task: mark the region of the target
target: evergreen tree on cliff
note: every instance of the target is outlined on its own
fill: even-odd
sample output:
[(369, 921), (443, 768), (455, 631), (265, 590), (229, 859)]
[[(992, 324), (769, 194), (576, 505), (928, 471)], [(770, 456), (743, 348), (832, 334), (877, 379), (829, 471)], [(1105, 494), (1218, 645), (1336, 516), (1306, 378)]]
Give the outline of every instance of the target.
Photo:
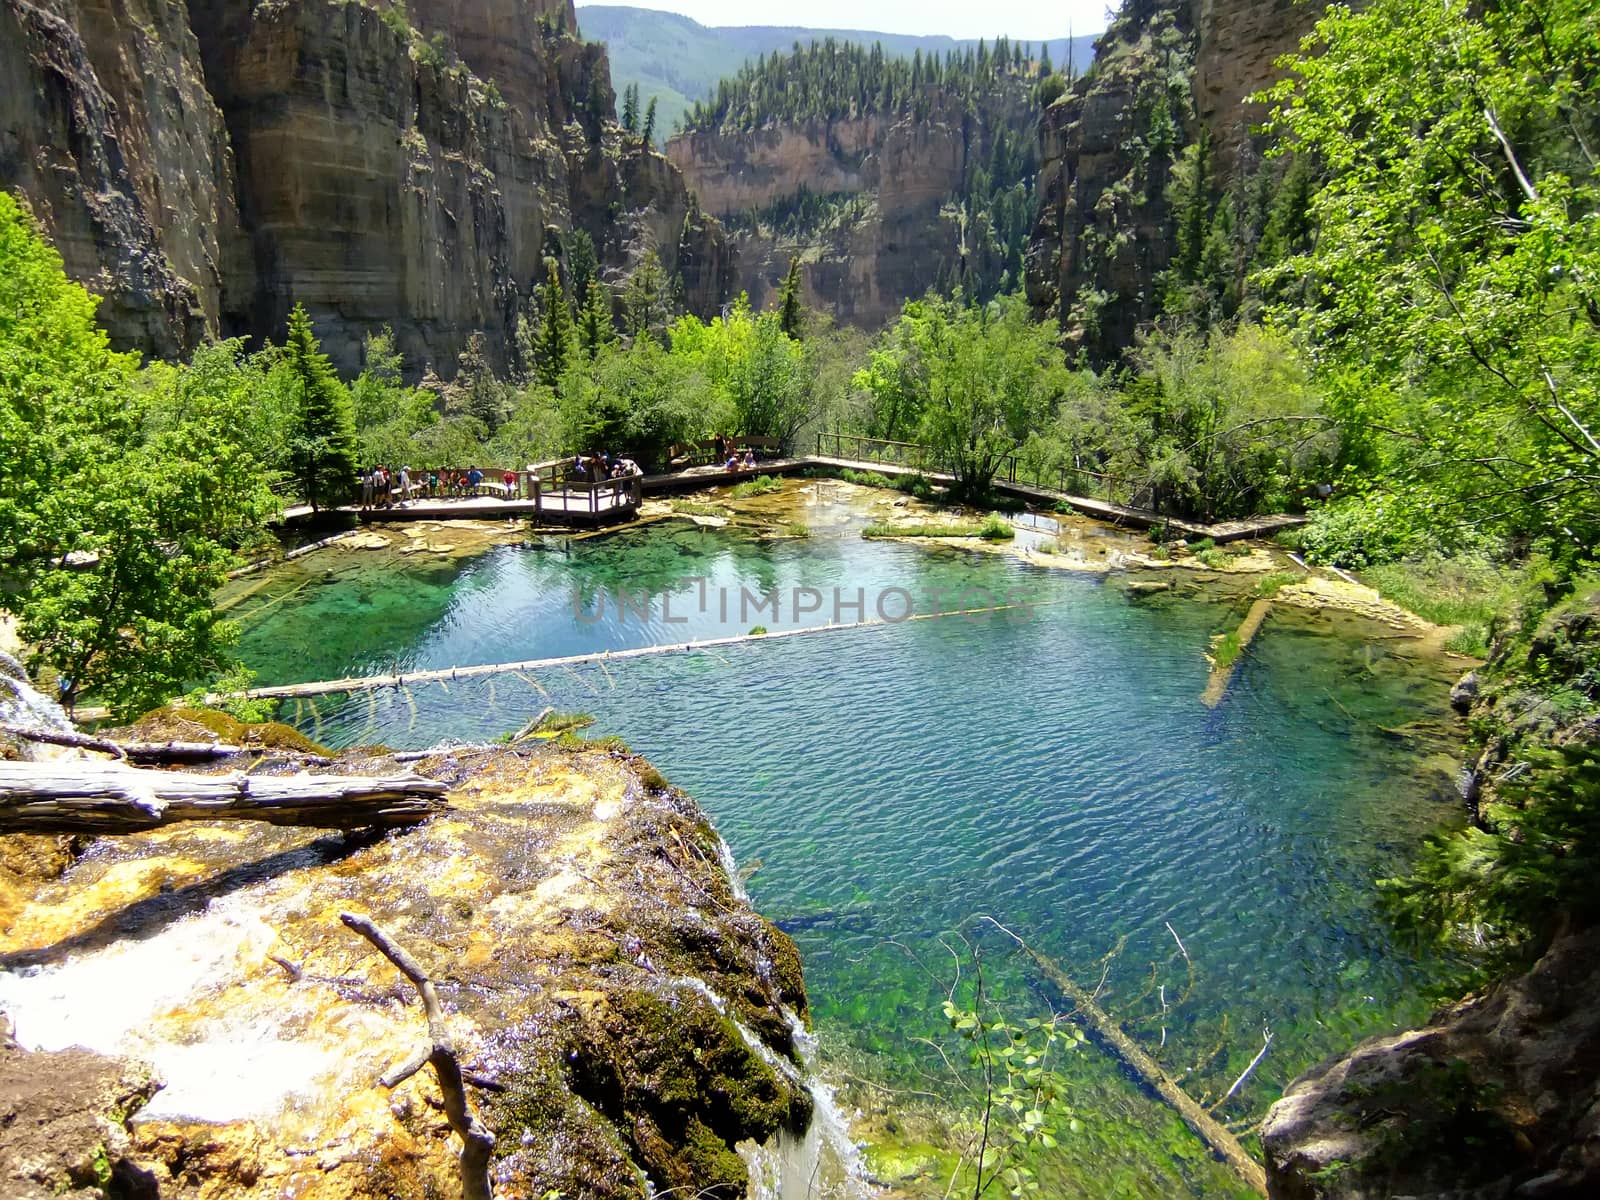
[(306, 501), (316, 510), (345, 502), (351, 495), (356, 475), (354, 422), (350, 398), (320, 347), (304, 307), (297, 303), (290, 315), (283, 359), (293, 391), (295, 410), (291, 446), (292, 469)]
[(542, 305), (544, 313), (544, 322), (538, 345), (538, 375), (541, 382), (553, 389), (558, 389), (560, 379), (570, 360), (573, 340), (573, 323), (555, 259), (548, 257), (545, 261), (547, 280), (543, 290)]
[(606, 288), (596, 279), (591, 278), (578, 324), (578, 340), (582, 353), (591, 361), (595, 360), (606, 346), (613, 344), (618, 339), (613, 321), (611, 301)]
[(653, 143), (657, 116), (657, 98), (652, 96), (647, 105), (644, 118), (642, 137), (643, 142), (647, 147)]
[(779, 322), (783, 332), (791, 338), (799, 340), (803, 330), (804, 315), (800, 299), (800, 272), (798, 258), (792, 257), (782, 289), (779, 307)]

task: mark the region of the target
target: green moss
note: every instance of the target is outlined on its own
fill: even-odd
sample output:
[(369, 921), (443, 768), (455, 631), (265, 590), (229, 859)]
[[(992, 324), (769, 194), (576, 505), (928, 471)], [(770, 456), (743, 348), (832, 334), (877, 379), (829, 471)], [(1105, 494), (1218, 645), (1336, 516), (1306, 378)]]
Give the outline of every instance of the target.
[[(256, 746), (298, 751), (311, 754), (328, 755), (332, 753), (290, 726), (276, 722), (251, 724), (241, 721), (229, 714), (215, 709), (180, 708), (169, 711), (172, 718), (197, 724), (210, 731), (226, 743), (244, 746)], [(169, 710), (157, 710), (150, 718), (158, 720), (167, 715)]]
[(743, 1159), (708, 1127), (696, 1118), (690, 1118), (684, 1140), (683, 1157), (699, 1188), (698, 1195), (709, 1197), (743, 1197), (748, 1183), (748, 1174)]

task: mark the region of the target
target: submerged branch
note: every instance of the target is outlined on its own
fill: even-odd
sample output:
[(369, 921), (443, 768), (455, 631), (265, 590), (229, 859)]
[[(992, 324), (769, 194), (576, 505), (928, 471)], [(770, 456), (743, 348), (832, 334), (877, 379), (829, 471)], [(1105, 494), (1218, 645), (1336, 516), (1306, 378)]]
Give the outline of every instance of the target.
[(1245, 1150), (1235, 1137), (1172, 1080), (1154, 1060), (1125, 1034), (1114, 1020), (1098, 1006), (1088, 992), (1073, 981), (1057, 963), (1031, 947), (1018, 935), (991, 917), (984, 918), (1012, 938), (1050, 980), (1077, 1006), (1078, 1014), (1099, 1040), (1109, 1048), (1163, 1100), (1178, 1112), (1187, 1126), (1253, 1190), (1264, 1197), (1267, 1193), (1265, 1171)]

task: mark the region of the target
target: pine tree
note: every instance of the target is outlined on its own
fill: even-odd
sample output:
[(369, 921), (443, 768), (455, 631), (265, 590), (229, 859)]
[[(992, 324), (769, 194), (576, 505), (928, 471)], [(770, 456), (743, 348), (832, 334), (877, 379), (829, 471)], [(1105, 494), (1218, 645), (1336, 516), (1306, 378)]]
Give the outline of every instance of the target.
[(654, 140), (657, 115), (657, 97), (652, 95), (646, 108), (643, 125), (642, 140), (647, 146), (653, 144)]
[(570, 310), (561, 284), (558, 266), (554, 258), (547, 258), (545, 262), (547, 277), (542, 299), (544, 322), (538, 346), (538, 376), (541, 382), (552, 389), (558, 388), (560, 379), (570, 360), (573, 341), (573, 327)]
[(797, 257), (792, 257), (782, 289), (779, 307), (779, 324), (784, 333), (791, 338), (799, 340), (802, 333), (804, 316), (800, 296), (801, 281), (799, 261)]
[(648, 249), (644, 254), (628, 280), (624, 292), (624, 309), (629, 333), (634, 337), (649, 336), (657, 324), (666, 317), (668, 309), (667, 279), (656, 252)]
[(637, 84), (628, 84), (624, 91), (624, 101), (621, 122), (623, 128), (627, 134), (637, 134), (639, 116), (638, 101), (639, 93)]
[(350, 399), (326, 355), (322, 354), (304, 306), (297, 303), (290, 315), (284, 355), (294, 390), (295, 409), (291, 439), (291, 460), (305, 500), (316, 510), (345, 502), (353, 491), (356, 476), (354, 419)]
[(579, 317), (577, 334), (580, 348), (591, 361), (597, 358), (603, 349), (616, 341), (617, 335), (612, 316), (612, 305), (608, 290), (596, 279), (591, 279), (588, 285), (585, 302)]
[(486, 338), (481, 331), (475, 331), (469, 337), (466, 345), (459, 356), (457, 375), (444, 390), (446, 411), (481, 421), (488, 435), (492, 436), (509, 417), (512, 409), (511, 391), (495, 372), (489, 358)]
[(586, 295), (589, 284), (597, 275), (597, 256), (593, 240), (585, 229), (575, 227), (569, 234), (567, 248), (567, 258), (572, 294), (574, 298)]

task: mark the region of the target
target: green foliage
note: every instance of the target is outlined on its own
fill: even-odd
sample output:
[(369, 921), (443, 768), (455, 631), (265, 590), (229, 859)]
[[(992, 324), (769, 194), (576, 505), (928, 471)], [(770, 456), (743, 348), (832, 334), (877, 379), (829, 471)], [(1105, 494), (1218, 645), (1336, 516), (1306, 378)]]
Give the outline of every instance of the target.
[(94, 321), (95, 299), (65, 277), (60, 258), (39, 235), (31, 219), (11, 196), (0, 193), (0, 475), (0, 556), (8, 570), (0, 607), (18, 616), (20, 637), (34, 647), (29, 666), (53, 669), (66, 704), (91, 691), (122, 715), (134, 714), (173, 695), (184, 682), (226, 666), (235, 630), (210, 609), (210, 595), (236, 560), (232, 548), (255, 539), (275, 506), (269, 468), (244, 442), (262, 418), (254, 401), (265, 380), (257, 365), (242, 365), (238, 343), (226, 343), (197, 356), (195, 368), (139, 367), (135, 356), (115, 354)]
[(1351, 497), (1317, 509), (1300, 533), (1300, 544), (1308, 561), (1357, 569), (1418, 554), (1430, 548), (1428, 531), (1418, 527), (1408, 509), (1387, 496)]
[(1214, 645), (1210, 655), (1214, 670), (1224, 671), (1230, 668), (1237, 660), (1242, 650), (1240, 635), (1236, 628), (1225, 633)]
[(1272, 598), (1284, 587), (1299, 582), (1302, 576), (1294, 572), (1284, 571), (1275, 571), (1265, 575), (1258, 580), (1252, 594), (1258, 598)]
[(730, 494), (735, 499), (740, 499), (769, 494), (781, 491), (783, 487), (781, 481), (771, 476), (761, 475), (755, 479), (739, 483), (732, 488)]
[(1484, 826), (1429, 838), (1410, 878), (1385, 880), (1380, 885), (1401, 925), (1421, 939), (1448, 945), (1464, 943), (1509, 954), (1541, 949), (1563, 919), (1589, 923), (1600, 915), (1600, 899), (1592, 885), (1600, 864), (1600, 751), (1593, 746), (1570, 745), (1560, 748), (1527, 751), (1522, 771), (1504, 776), (1499, 799), (1482, 814)]
[(859, 486), (879, 488), (887, 490), (895, 489), (895, 481), (889, 477), (879, 472), (863, 472), (850, 468), (844, 468), (839, 473), (841, 480)]
[(1084, 1042), (1084, 1033), (1060, 1014), (1014, 1022), (995, 1010), (984, 990), (980, 970), (968, 1007), (952, 995), (942, 1007), (954, 1035), (966, 1044), (966, 1069), (956, 1081), (969, 1102), (971, 1127), (967, 1132), (968, 1145), (948, 1194), (968, 1194), (979, 1200), (997, 1183), (1015, 1200), (1040, 1192), (1036, 1171), (1040, 1154), (1056, 1149), (1060, 1136), (1083, 1128), (1070, 1105), (1067, 1085), (1059, 1064), (1066, 1054), (1076, 1051)]
[(1583, 0), (1514, 0), (1481, 8), (1445, 6), (1423, 0), (1378, 0), (1357, 10), (1336, 6), (1320, 21), (1305, 53), (1268, 98), (1277, 105), (1271, 127), (1294, 153), (1318, 164), (1325, 181), (1308, 206), (1315, 240), (1266, 275), (1265, 284), (1315, 280), (1309, 304), (1288, 298), (1276, 309), (1349, 384), (1340, 420), (1370, 437), (1375, 490), (1403, 497), (1416, 525), (1433, 530), (1474, 529), (1545, 542), (1556, 556), (1580, 560), (1600, 541), (1600, 305), (1600, 174), (1594, 170), (1595, 136), (1600, 130), (1600, 77), (1594, 70), (1593, 8)]
[(781, 292), (778, 310), (779, 325), (784, 334), (797, 341), (801, 336), (803, 325), (803, 310), (801, 305), (800, 292), (801, 288), (799, 262), (798, 258), (792, 257)]
[(1002, 541), (1015, 539), (1015, 528), (1004, 517), (997, 513), (991, 513), (980, 523), (977, 535), (988, 541)]
[(539, 381), (547, 387), (556, 390), (573, 352), (575, 333), (570, 310), (561, 283), (558, 266), (554, 258), (547, 258), (545, 263), (547, 279), (543, 292), (543, 324), (536, 351)]
[(705, 323), (691, 316), (682, 318), (671, 327), (672, 357), (700, 376), (708, 389), (704, 402), (711, 422), (746, 435), (776, 438), (784, 446), (792, 445), (802, 429), (815, 418), (819, 407), (816, 386), (818, 369), (814, 351), (783, 333), (778, 313), (753, 314), (743, 296), (726, 315)]
[(271, 721), (277, 704), (273, 699), (254, 699), (248, 694), (255, 681), (255, 672), (240, 663), (209, 682), (190, 690), (183, 698), (184, 705), (192, 710), (211, 709), (222, 712), (238, 721), (248, 724), (258, 724)]
[(576, 332), (579, 349), (592, 361), (617, 340), (617, 333), (613, 320), (610, 293), (598, 279), (591, 278), (588, 284), (583, 308), (579, 316)]
[(290, 444), (291, 469), (303, 498), (315, 509), (339, 505), (349, 500), (355, 485), (355, 430), (349, 395), (320, 348), (303, 305), (297, 304), (291, 313), (280, 365), (295, 405)]
[(1067, 371), (1049, 330), (1032, 322), (1023, 299), (1013, 295), (980, 309), (933, 298), (908, 303), (896, 327), (885, 336), (871, 366), (857, 374), (856, 385), (872, 395), (875, 428), (915, 424), (919, 440), (930, 447), (938, 463), (956, 477), (956, 491), (969, 496), (983, 495), (1004, 458), (1020, 449), (1033, 431), (1049, 417), (1064, 390)]
[(623, 294), (623, 309), (627, 331), (632, 337), (656, 336), (663, 327), (670, 309), (667, 277), (654, 250), (647, 250), (625, 283)]

